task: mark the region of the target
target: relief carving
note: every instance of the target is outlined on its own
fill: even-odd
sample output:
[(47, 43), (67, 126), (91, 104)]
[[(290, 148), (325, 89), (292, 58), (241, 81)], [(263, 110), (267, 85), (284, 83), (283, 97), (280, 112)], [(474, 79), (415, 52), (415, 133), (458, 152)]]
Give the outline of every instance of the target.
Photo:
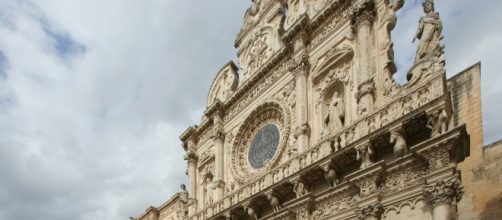
[(456, 205), (460, 201), (462, 197), (464, 192), (462, 184), (460, 179), (458, 175), (456, 175), (446, 180), (441, 180), (424, 188), (424, 192), (430, 203), (433, 207), (438, 206), (443, 204), (452, 205)]
[(393, 149), (395, 158), (403, 157), (404, 156), (408, 154), (408, 147), (402, 131), (400, 130), (396, 131), (391, 131), (390, 134), (390, 140), (389, 142), (394, 145)]
[(446, 111), (444, 110), (440, 110), (435, 112), (428, 118), (427, 125), (427, 129), (428, 127), (431, 131), (431, 137), (436, 137), (448, 131), (448, 125), (449, 117)]
[(374, 164), (374, 150), (372, 145), (370, 144), (366, 144), (368, 145), (356, 149), (357, 153), (356, 158), (357, 160), (361, 161), (360, 169), (364, 169)]
[(272, 207), (274, 212), (278, 212), (282, 207), (282, 205), (278, 198), (272, 194), (268, 194), (267, 197), (268, 201), (269, 199), (270, 204)]
[(337, 171), (328, 164), (326, 164), (323, 168), (323, 169), (325, 173), (325, 178), (328, 183), (329, 183), (330, 187), (335, 187), (339, 182), (339, 180), (338, 176)]
[(293, 190), (295, 193), (297, 198), (301, 197), (307, 194), (308, 194), (308, 192), (303, 182), (299, 180), (297, 180), (294, 182), (294, 186)]

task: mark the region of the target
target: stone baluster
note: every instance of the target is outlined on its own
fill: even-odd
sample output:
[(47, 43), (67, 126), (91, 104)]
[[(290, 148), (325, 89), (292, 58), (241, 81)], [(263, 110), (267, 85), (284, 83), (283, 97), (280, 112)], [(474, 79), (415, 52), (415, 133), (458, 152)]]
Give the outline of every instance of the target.
[(357, 112), (360, 117), (373, 111), (374, 105), (374, 95), (375, 91), (374, 74), (372, 50), (371, 51), (372, 43), (372, 25), (375, 18), (374, 7), (368, 0), (367, 3), (356, 9), (353, 16), (352, 25), (353, 31), (356, 35), (359, 73), (358, 80), (358, 90), (356, 95), (358, 106)]

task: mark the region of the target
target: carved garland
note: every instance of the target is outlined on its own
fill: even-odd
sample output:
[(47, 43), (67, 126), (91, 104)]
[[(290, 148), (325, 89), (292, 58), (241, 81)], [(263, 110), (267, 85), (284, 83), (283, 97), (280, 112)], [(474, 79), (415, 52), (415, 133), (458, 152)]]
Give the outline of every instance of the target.
[[(231, 169), (234, 175), (235, 180), (241, 184), (248, 182), (251, 179), (257, 178), (276, 165), (287, 145), (290, 132), (291, 123), (289, 110), (277, 101), (270, 101), (262, 104), (255, 109), (244, 121), (238, 131), (233, 145), (231, 151)], [(258, 170), (253, 169), (249, 164), (247, 158), (248, 149), (254, 135), (260, 128), (269, 123), (274, 123), (280, 128), (280, 141), (275, 154), (266, 167)]]

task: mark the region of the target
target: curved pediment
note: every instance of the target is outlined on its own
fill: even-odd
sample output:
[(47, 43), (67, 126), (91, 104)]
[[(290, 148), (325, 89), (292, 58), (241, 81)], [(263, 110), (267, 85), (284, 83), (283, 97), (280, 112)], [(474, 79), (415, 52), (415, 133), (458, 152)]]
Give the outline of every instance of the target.
[(315, 64), (312, 69), (314, 82), (317, 82), (334, 67), (344, 62), (344, 61), (352, 59), (354, 53), (353, 48), (347, 45), (342, 46), (334, 48), (330, 50), (320, 57)]
[(229, 98), (237, 88), (239, 82), (238, 67), (233, 63), (235, 62), (230, 61), (220, 70), (213, 81), (208, 94), (207, 102), (207, 106), (210, 106), (218, 100), (223, 102)]

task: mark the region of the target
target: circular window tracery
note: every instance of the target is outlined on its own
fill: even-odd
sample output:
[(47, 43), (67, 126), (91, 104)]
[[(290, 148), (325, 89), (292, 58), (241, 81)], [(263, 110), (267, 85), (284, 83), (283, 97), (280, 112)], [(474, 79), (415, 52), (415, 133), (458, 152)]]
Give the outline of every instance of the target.
[(234, 175), (235, 180), (240, 183), (244, 183), (252, 179), (259, 177), (276, 164), (287, 144), (290, 130), (290, 116), (287, 108), (283, 108), (278, 102), (270, 101), (258, 106), (244, 121), (238, 131), (234, 140), (231, 152), (231, 169)]
[(263, 168), (265, 164), (273, 158), (276, 153), (279, 144), (280, 138), (280, 132), (278, 127), (274, 124), (267, 124), (256, 133), (249, 147), (248, 160), (252, 168), (257, 169)]

